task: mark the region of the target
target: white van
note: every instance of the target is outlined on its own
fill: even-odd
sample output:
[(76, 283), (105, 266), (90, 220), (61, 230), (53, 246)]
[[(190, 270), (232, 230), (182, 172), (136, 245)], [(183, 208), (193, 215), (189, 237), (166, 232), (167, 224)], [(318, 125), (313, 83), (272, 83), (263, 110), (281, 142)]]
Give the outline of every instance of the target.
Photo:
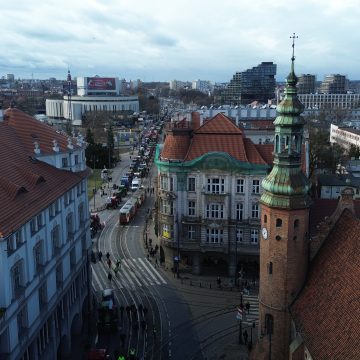
[(132, 181), (130, 189), (132, 189), (130, 190), (134, 192), (140, 187), (141, 183), (141, 180), (139, 178), (135, 177)]

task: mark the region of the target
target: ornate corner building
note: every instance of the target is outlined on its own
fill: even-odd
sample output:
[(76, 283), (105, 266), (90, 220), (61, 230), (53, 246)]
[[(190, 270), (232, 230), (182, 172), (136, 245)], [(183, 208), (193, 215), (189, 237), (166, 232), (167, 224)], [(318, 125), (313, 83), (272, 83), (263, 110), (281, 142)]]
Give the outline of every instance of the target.
[(201, 274), (204, 264), (222, 264), (226, 266), (229, 276), (235, 276), (238, 263), (258, 262), (259, 252), (261, 182), (269, 171), (273, 146), (268, 144), (256, 145), (225, 115), (218, 114), (201, 124), (199, 113), (192, 113), (191, 119), (185, 119), (169, 124), (163, 146), (158, 147), (155, 159), (158, 171), (157, 225), (161, 248), (164, 253), (166, 265), (177, 268), (178, 263), (189, 266), (194, 274)]

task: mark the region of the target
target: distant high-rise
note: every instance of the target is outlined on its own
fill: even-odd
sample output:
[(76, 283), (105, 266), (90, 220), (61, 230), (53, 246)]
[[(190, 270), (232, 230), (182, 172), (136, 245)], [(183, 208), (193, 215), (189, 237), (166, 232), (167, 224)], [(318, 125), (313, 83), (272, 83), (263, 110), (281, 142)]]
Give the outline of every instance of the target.
[(329, 75), (327, 75), (323, 81), (320, 86), (320, 93), (331, 94), (342, 94), (346, 93), (347, 89), (347, 80), (345, 75), (333, 74)]
[(298, 94), (311, 94), (315, 93), (316, 76), (315, 75), (307, 74), (301, 74), (298, 78), (297, 88), (298, 90)]
[(256, 100), (262, 102), (266, 102), (270, 99), (274, 98), (276, 81), (275, 82), (276, 69), (277, 65), (272, 62), (263, 62), (257, 66), (242, 72), (236, 72), (233, 77), (224, 93), (223, 98), (226, 103), (236, 105), (249, 103)]

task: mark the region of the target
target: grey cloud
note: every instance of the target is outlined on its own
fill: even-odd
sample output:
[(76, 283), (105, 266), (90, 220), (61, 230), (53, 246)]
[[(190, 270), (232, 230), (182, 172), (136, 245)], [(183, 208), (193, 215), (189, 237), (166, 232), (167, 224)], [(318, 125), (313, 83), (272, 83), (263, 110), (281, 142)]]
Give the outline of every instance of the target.
[(149, 36), (152, 43), (163, 47), (171, 47), (176, 46), (177, 42), (178, 42), (177, 39), (174, 38), (166, 35), (160, 34), (153, 34)]

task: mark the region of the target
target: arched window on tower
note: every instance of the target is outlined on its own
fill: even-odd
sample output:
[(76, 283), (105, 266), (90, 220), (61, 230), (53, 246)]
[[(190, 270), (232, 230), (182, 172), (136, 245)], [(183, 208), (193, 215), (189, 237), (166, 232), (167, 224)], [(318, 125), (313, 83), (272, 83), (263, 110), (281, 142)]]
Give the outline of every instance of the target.
[(280, 152), (279, 137), (279, 135), (276, 135), (275, 138), (275, 152)]
[(273, 264), (274, 263), (270, 262), (268, 264), (268, 273), (270, 276), (273, 272)]
[(276, 218), (276, 227), (281, 227), (282, 225), (282, 219), (278, 218), (277, 220)]
[(273, 334), (274, 324), (274, 319), (272, 315), (270, 314), (266, 314), (265, 317), (265, 334), (268, 335)]
[(263, 222), (266, 223), (267, 223), (267, 215), (264, 215)]

